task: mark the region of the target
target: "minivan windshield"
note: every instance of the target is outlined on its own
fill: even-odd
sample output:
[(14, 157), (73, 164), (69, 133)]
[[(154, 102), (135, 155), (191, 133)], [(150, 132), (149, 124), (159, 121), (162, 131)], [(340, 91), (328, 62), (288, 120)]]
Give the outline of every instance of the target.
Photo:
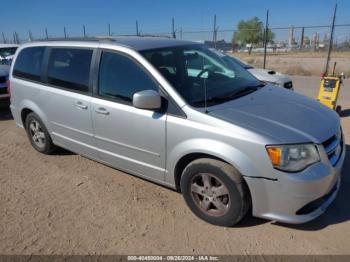
[(264, 85), (240, 65), (227, 61), (223, 60), (224, 55), (218, 52), (212, 51), (204, 45), (200, 44), (196, 45), (171, 47), (141, 51), (141, 53), (168, 81), (177, 91), (191, 106), (198, 107), (211, 106), (229, 101), (248, 94), (255, 91)]

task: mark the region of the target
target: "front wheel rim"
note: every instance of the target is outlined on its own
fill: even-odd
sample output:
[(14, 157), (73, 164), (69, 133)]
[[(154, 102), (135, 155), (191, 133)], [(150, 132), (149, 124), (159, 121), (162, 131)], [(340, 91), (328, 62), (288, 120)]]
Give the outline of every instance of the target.
[(46, 137), (44, 132), (40, 124), (37, 120), (32, 120), (29, 125), (29, 131), (31, 138), (35, 145), (39, 147), (40, 148), (44, 148), (46, 143)]
[(226, 214), (230, 208), (231, 203), (230, 198), (229, 192), (225, 184), (216, 176), (212, 174), (206, 173), (199, 173), (192, 178), (191, 185), (191, 195), (193, 200), (199, 209), (203, 212), (210, 216), (220, 217)]

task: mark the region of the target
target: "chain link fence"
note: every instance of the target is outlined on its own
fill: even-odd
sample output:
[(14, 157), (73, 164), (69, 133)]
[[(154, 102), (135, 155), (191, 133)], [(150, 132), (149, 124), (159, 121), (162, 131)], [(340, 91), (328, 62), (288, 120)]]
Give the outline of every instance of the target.
[[(329, 48), (332, 25), (314, 25), (279, 27), (269, 27), (269, 31), (271, 31), (274, 36), (272, 40), (265, 43), (263, 36), (257, 43), (243, 44), (239, 42), (233, 42), (233, 37), (237, 30), (233, 29), (220, 29), (216, 24), (216, 18), (214, 18), (214, 25), (212, 29), (204, 30), (186, 30), (175, 26), (175, 20), (173, 19), (169, 32), (145, 31), (139, 30), (139, 25), (136, 21), (136, 30), (127, 34), (120, 34), (131, 36), (133, 35), (174, 38), (199, 42), (204, 43), (209, 46), (238, 57), (250, 64), (256, 67), (263, 67), (266, 63), (266, 68), (273, 69), (289, 74), (310, 75), (319, 75), (324, 73), (327, 54)], [(332, 54), (330, 62), (330, 67), (337, 61), (337, 69), (344, 72), (350, 77), (350, 24), (335, 24), (334, 31)], [(16, 32), (10, 37), (2, 33), (2, 42), (19, 44), (31, 41), (59, 38), (63, 39), (99, 36), (107, 35), (111, 37), (120, 35), (112, 33), (109, 24), (106, 30), (101, 30), (100, 34), (92, 34), (83, 26), (80, 34), (67, 33), (65, 26), (61, 35), (57, 35), (50, 34), (49, 30), (45, 29), (40, 36), (34, 36), (29, 29), (27, 35), (20, 35)], [(249, 30), (257, 34), (264, 34), (264, 29), (259, 31)], [(263, 58), (266, 50), (266, 60)]]

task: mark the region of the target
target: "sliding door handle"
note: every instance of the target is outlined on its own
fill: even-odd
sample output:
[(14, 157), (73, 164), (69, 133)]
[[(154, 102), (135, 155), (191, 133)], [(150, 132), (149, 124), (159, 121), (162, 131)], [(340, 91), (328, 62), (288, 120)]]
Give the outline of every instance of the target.
[(105, 115), (109, 115), (109, 111), (108, 111), (104, 108), (101, 107), (95, 110), (96, 113)]

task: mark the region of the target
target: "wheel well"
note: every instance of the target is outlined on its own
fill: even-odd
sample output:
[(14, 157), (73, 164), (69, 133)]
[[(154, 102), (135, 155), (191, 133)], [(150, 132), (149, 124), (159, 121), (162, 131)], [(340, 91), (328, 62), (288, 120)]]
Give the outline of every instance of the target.
[(33, 112), (33, 111), (27, 108), (24, 108), (21, 112), (21, 118), (23, 126), (25, 126), (25, 122), (26, 118), (29, 113)]
[(182, 157), (177, 163), (175, 169), (174, 176), (175, 174), (175, 180), (176, 190), (180, 191), (180, 182), (183, 171), (188, 164), (197, 159), (204, 158), (209, 158), (214, 159), (227, 163), (227, 161), (211, 155), (202, 153), (192, 153)]

